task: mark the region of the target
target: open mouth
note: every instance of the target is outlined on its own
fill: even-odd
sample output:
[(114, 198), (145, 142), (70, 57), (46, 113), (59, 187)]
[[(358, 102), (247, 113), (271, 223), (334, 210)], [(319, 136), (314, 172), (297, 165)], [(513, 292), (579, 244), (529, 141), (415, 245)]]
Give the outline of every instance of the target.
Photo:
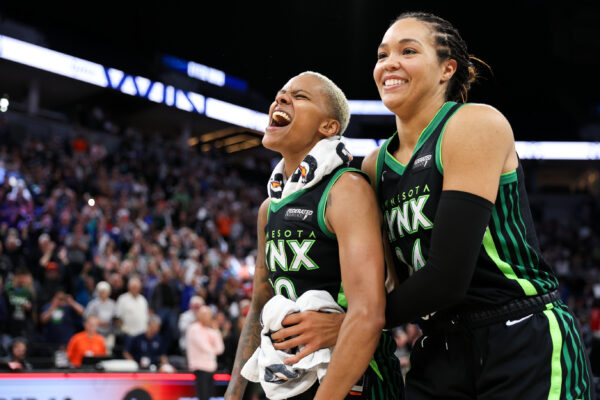
[(386, 79), (384, 82), (384, 88), (395, 87), (403, 85), (407, 83), (407, 81), (406, 80), (398, 79)]
[(288, 114), (282, 111), (276, 111), (272, 113), (271, 126), (281, 127), (286, 126), (291, 123), (292, 119), (292, 117)]

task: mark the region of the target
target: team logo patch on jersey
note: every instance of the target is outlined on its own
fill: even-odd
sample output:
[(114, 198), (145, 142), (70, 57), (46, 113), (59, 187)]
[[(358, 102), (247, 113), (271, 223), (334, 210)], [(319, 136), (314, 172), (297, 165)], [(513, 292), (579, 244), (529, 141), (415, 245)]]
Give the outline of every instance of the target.
[(297, 208), (288, 208), (284, 216), (284, 220), (289, 221), (305, 221), (309, 222), (313, 220), (312, 219), (314, 212), (313, 210)]
[(428, 154), (423, 156), (416, 159), (414, 163), (412, 168), (412, 172), (416, 172), (429, 168), (433, 165), (433, 158), (432, 154)]

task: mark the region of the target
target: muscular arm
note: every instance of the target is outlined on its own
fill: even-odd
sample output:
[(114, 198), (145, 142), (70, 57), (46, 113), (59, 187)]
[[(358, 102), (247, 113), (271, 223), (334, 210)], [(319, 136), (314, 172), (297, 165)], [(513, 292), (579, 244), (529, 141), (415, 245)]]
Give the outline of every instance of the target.
[[(390, 249), (389, 244), (385, 230), (385, 226), (381, 222), (381, 232), (384, 250), (384, 254), (386, 269), (386, 279), (385, 284), (387, 293), (391, 291), (399, 284), (392, 257), (392, 253)], [(381, 146), (379, 146), (364, 158), (361, 168), (369, 177), (373, 190), (377, 193), (377, 159)], [(378, 206), (379, 221), (383, 222), (383, 219), (379, 205)]]
[(273, 295), (273, 291), (268, 279), (268, 271), (265, 262), (265, 238), (264, 227), (266, 226), (269, 203), (268, 199), (264, 201), (259, 210), (257, 225), (257, 255), (254, 279), (253, 294), (250, 308), (241, 333), (229, 384), (225, 395), (225, 399), (242, 399), (247, 382), (247, 380), (241, 376), (241, 369), (260, 344), (260, 333), (261, 329), (260, 318), (260, 314), (264, 305)]
[(342, 281), (348, 305), (347, 313), (341, 326), (338, 339), (327, 372), (314, 399), (343, 399), (366, 369), (376, 348), (384, 323), (385, 296), (384, 281), (384, 262), (375, 196), (365, 179), (353, 173), (343, 174), (333, 187), (330, 194), (331, 198), (326, 213), (326, 220), (332, 231), (336, 234), (339, 246)]
[(449, 123), (442, 144), (442, 159), (444, 170), (443, 192), (436, 213), (428, 259), (424, 267), (417, 271), (388, 296), (388, 307), (386, 311), (386, 325), (390, 327), (402, 324), (458, 303), (464, 299), (474, 272), (479, 251), (497, 193), (501, 173), (514, 170), (518, 163), (514, 149), (514, 141), (510, 125), (499, 112), (490, 107), (478, 105), (464, 106)]

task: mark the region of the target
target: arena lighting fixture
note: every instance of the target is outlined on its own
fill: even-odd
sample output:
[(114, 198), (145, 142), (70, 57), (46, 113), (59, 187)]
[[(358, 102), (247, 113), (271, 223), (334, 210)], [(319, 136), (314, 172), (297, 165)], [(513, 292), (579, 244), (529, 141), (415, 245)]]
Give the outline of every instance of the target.
[[(256, 137), (254, 136), (249, 135), (245, 134), (242, 134), (238, 135), (215, 141), (214, 146), (215, 148), (219, 148), (229, 146), (234, 144), (241, 143), (251, 140), (252, 142), (256, 142), (252, 139), (256, 139)], [(260, 141), (257, 142), (260, 143)]]
[[(114, 68), (109, 68), (102, 65), (12, 38), (0, 34), (0, 58), (19, 63), (98, 86), (111, 88), (129, 95), (142, 97), (151, 101), (187, 111), (205, 115), (215, 119), (262, 133), (268, 122), (268, 115), (264, 113), (212, 98), (207, 98), (200, 94), (183, 90), (139, 76), (134, 76)], [(600, 142), (516, 142), (517, 150), (521, 159), (571, 160), (600, 160)], [(371, 100), (349, 100), (351, 111), (354, 115), (392, 116), (391, 112), (379, 101)], [(352, 154), (359, 157), (368, 155), (382, 140), (344, 138)]]
[(259, 138), (255, 138), (239, 143), (233, 144), (224, 148), (227, 153), (232, 153), (251, 148), (260, 145), (261, 141)]
[[(559, 142), (537, 141), (516, 141), (516, 149), (521, 159), (558, 160), (600, 160), (600, 142)], [(385, 142), (386, 138), (378, 140), (368, 139), (342, 138), (352, 156), (363, 157)]]
[(237, 127), (230, 127), (202, 134), (200, 137), (200, 141), (203, 143), (209, 142), (222, 137), (231, 135), (237, 133), (243, 132), (244, 130)]
[(375, 100), (348, 100), (350, 111), (352, 115), (388, 115), (392, 116), (393, 114), (381, 101)]
[(4, 97), (0, 98), (0, 112), (5, 112), (8, 110), (9, 102), (8, 98), (6, 96), (2, 96)]
[(251, 129), (263, 132), (268, 124), (268, 115), (264, 113), (259, 112), (219, 100), (211, 98), (207, 98), (206, 101), (205, 113), (208, 117)]
[(162, 58), (164, 65), (172, 69), (185, 74), (189, 77), (210, 83), (217, 86), (230, 88), (244, 92), (247, 90), (248, 86), (244, 80), (231, 76), (220, 70), (213, 68), (191, 61), (186, 61), (170, 55), (164, 55)]

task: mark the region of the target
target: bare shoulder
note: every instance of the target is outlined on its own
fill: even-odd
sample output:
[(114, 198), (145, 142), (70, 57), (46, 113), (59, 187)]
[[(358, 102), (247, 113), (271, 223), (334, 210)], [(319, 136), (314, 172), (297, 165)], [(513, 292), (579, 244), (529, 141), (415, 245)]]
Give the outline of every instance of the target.
[(380, 145), (370, 152), (363, 160), (361, 165), (361, 169), (368, 175), (372, 183), (374, 184), (376, 177), (376, 167), (378, 155), (382, 145)]
[(369, 192), (373, 190), (372, 189), (368, 181), (364, 175), (358, 172), (353, 171), (349, 171), (342, 174), (335, 183), (331, 189), (332, 193), (342, 192), (349, 193), (347, 192), (357, 193), (365, 190)]
[(477, 137), (486, 140), (514, 140), (512, 129), (508, 120), (501, 112), (492, 106), (485, 104), (469, 103), (459, 109), (449, 122), (446, 131), (451, 133), (454, 137), (462, 137), (467, 134), (471, 140)]

